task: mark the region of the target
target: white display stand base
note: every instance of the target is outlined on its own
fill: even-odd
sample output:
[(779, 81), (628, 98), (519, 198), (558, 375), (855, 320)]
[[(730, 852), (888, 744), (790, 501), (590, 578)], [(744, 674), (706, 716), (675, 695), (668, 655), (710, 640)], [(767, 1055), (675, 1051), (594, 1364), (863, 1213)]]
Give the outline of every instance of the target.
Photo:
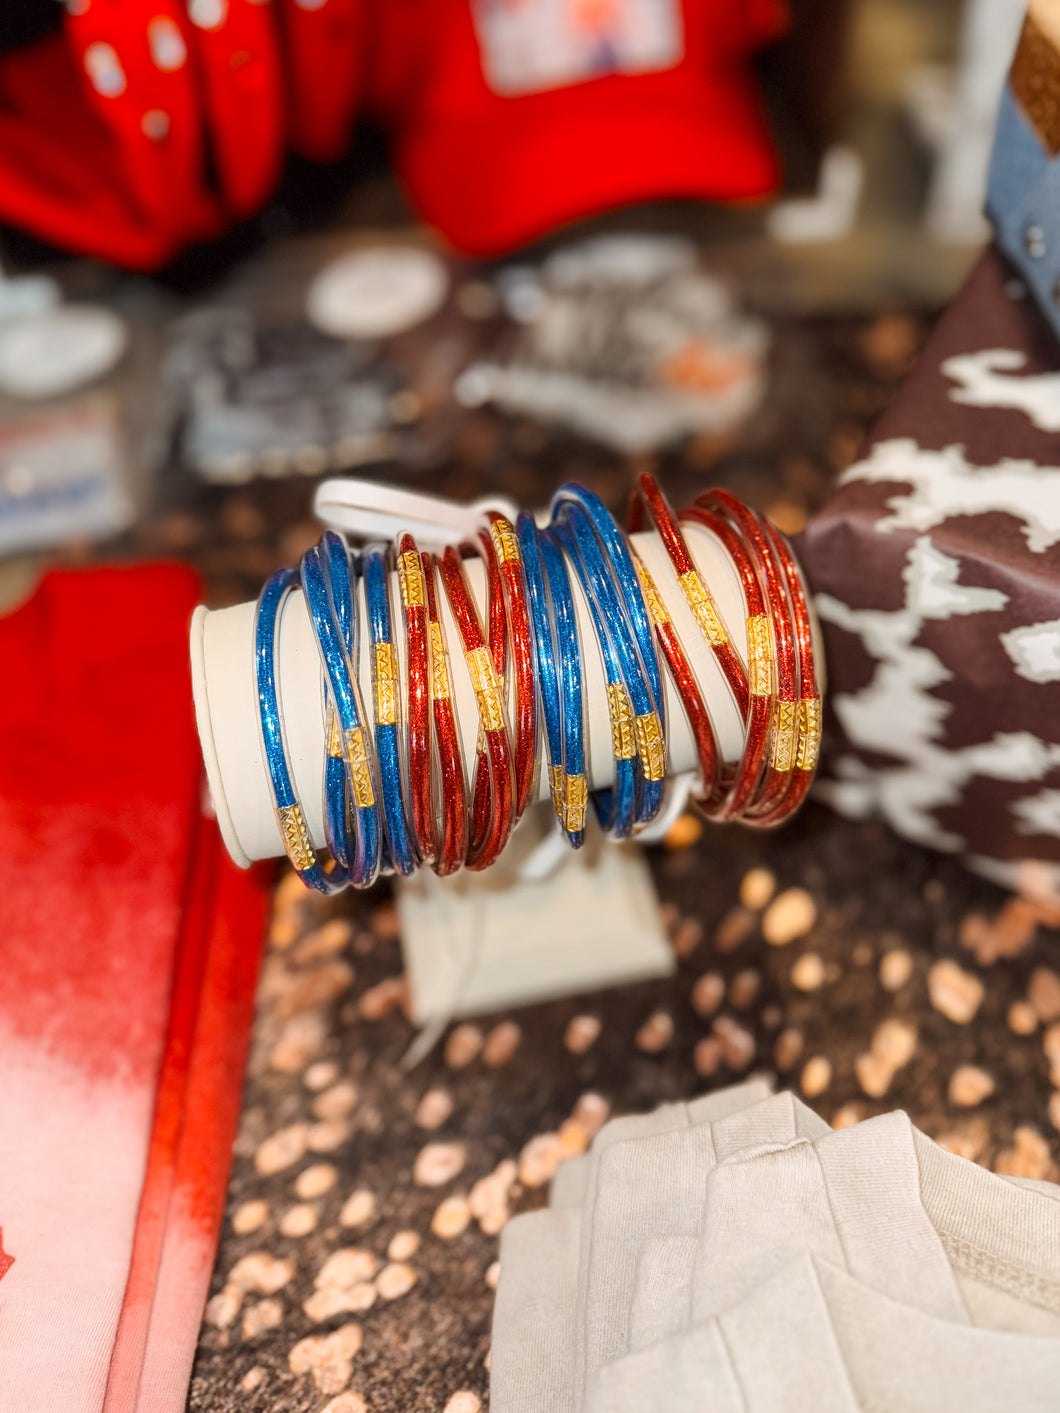
[[(497, 864), (483, 873), (462, 872), (442, 880), (426, 869), (395, 885), (414, 1023), (422, 1025), (673, 973), (673, 954), (660, 921), (658, 901), (642, 850), (636, 845), (612, 845), (594, 829), (582, 850), (574, 852), (556, 832), (550, 806), (536, 806), (524, 819)], [(553, 840), (560, 848), (553, 867), (542, 876), (533, 866)]]

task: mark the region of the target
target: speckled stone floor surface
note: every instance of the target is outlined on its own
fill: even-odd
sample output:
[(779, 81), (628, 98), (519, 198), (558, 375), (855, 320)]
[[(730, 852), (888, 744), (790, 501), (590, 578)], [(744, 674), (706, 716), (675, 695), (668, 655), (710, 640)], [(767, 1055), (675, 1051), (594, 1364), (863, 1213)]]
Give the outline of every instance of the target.
[[(318, 901), (287, 874), (278, 883), (224, 1228), (188, 1404), (198, 1413), (472, 1413), (488, 1406), (489, 1332), (500, 1230), (509, 1215), (542, 1204), (555, 1165), (583, 1149), (607, 1114), (641, 1111), (761, 1072), (793, 1087), (837, 1126), (899, 1105), (942, 1143), (999, 1171), (1057, 1177), (1060, 1141), (1060, 962), (1049, 917), (966, 873), (956, 862), (911, 847), (873, 823), (852, 825), (813, 802), (791, 826), (771, 836), (682, 822), (650, 859), (678, 966), (673, 979), (559, 1001), (450, 1027), (428, 1058), (410, 1071), (401, 1064), (415, 1033), (406, 1017), (400, 941), (389, 888)], [(776, 329), (771, 390), (764, 412), (737, 438), (699, 440), (651, 463), (678, 504), (709, 483), (725, 483), (795, 531), (817, 508), (919, 348), (929, 320), (899, 309), (872, 317), (780, 323)], [(136, 551), (179, 553), (200, 567), (213, 605), (252, 597), (275, 564), (291, 562), (318, 531), (307, 519), (310, 486), (292, 479), (225, 491), (181, 491), (136, 536)], [(561, 479), (583, 478), (620, 511), (637, 465), (516, 420), (476, 411), (457, 419), (432, 488), (465, 498), (498, 484), (521, 503), (541, 503)]]

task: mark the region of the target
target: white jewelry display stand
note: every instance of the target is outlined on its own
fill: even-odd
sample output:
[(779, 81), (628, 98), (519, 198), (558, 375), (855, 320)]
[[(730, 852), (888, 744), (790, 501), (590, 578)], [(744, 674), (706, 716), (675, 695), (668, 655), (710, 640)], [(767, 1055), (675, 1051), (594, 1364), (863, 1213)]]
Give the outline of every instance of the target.
[(642, 849), (635, 844), (609, 844), (598, 829), (590, 830), (583, 850), (573, 852), (557, 829), (551, 805), (540, 802), (527, 811), (497, 863), (487, 871), (441, 879), (425, 868), (395, 888), (415, 1022), (422, 1024), (443, 1016), (468, 1015), (668, 974), (673, 970), (673, 952), (660, 925), (658, 901)]
[[(545, 831), (557, 829), (549, 807), (530, 808), (498, 862), (488, 871), (438, 879), (427, 867), (395, 886), (415, 1021), (421, 1023), (669, 973), (674, 966), (646, 865), (637, 846), (608, 844), (593, 830), (584, 849), (573, 853), (559, 835), (551, 846)], [(216, 611), (197, 609), (192, 622), (191, 651), (196, 712), (211, 794), (222, 834), (233, 859), (242, 866), (283, 853), (262, 747), (255, 679), (254, 602)], [(323, 848), (324, 697), (321, 665), (303, 595), (297, 590), (287, 598), (277, 634), (276, 675), (291, 773), (314, 845)], [(734, 762), (742, 750), (743, 726), (726, 683), (682, 596), (662, 544), (653, 532), (631, 537), (663, 597), (710, 710), (721, 758)], [(612, 772), (611, 734), (603, 666), (586, 600), (572, 572), (584, 673), (587, 773), (592, 788), (606, 787)], [(686, 527), (687, 544), (729, 627), (736, 649), (746, 661), (745, 611), (737, 573), (719, 542), (704, 527)], [(450, 656), (453, 701), (465, 761), (474, 762), (479, 722), (475, 699), (445, 595), (439, 590), (438, 600)], [(681, 701), (665, 673), (669, 775), (693, 772), (698, 762)], [(400, 680), (405, 681), (404, 635), (396, 573), (391, 586)], [(485, 573), (480, 560), (466, 561), (467, 577), (481, 617), (485, 607)], [(362, 595), (360, 682), (371, 683)], [(543, 732), (539, 739), (538, 794), (547, 798)], [(421, 525), (409, 524), (422, 548), (431, 547)], [(348, 528), (349, 517), (327, 516)]]

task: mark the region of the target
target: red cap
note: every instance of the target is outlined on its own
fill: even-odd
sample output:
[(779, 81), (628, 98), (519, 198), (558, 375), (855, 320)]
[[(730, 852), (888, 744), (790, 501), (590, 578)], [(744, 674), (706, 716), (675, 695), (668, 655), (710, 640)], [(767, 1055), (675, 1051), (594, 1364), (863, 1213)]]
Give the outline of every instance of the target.
[(396, 165), (420, 213), (455, 245), (474, 255), (497, 255), (575, 219), (636, 201), (674, 197), (737, 200), (762, 197), (775, 189), (780, 174), (749, 62), (750, 53), (782, 32), (787, 18), (783, 0), (381, 0), (376, 52), (368, 82), (375, 106), (393, 130)]

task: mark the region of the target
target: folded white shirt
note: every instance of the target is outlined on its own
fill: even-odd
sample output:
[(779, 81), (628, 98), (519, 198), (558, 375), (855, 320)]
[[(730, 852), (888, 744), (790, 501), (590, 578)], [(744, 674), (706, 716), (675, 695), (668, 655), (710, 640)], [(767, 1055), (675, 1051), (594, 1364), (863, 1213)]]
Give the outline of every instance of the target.
[(698, 1324), (739, 1302), (803, 1250), (816, 1254), (903, 1303), (937, 1316), (990, 1328), (1060, 1334), (1060, 1203), (1045, 1193), (1016, 1185), (942, 1149), (915, 1130), (905, 1113), (895, 1112), (810, 1142), (797, 1142), (780, 1151), (740, 1156), (715, 1168), (708, 1181), (686, 1319)]
[(497, 1290), (493, 1316), (490, 1364), (491, 1409), (496, 1413), (570, 1413), (577, 1408), (573, 1395), (573, 1363), (580, 1211), (576, 1208), (559, 1210), (545, 1209), (515, 1217), (502, 1230), (500, 1256), (502, 1275)]
[[(491, 1405), (495, 1413), (577, 1413), (632, 1409), (652, 1397), (669, 1410), (850, 1409), (962, 1408), (963, 1413), (1001, 1405), (936, 1391), (927, 1402), (902, 1402), (904, 1383), (885, 1377), (880, 1401), (869, 1386), (882, 1373), (858, 1339), (870, 1294), (886, 1294), (886, 1330), (903, 1332), (906, 1322), (941, 1321), (954, 1356), (938, 1377), (955, 1378), (985, 1350), (984, 1392), (999, 1387), (998, 1363), (1019, 1345), (975, 1343), (1002, 1333), (1033, 1337), (1025, 1398), (1037, 1398), (1060, 1337), (1060, 1187), (993, 1175), (937, 1147), (898, 1112), (836, 1133), (789, 1093), (771, 1097), (765, 1084), (754, 1083), (603, 1126), (588, 1155), (559, 1169), (548, 1209), (514, 1219), (502, 1234), (501, 1274), (493, 1325)], [(778, 1313), (794, 1291), (792, 1271), (808, 1262), (819, 1295), (799, 1310)], [(787, 1365), (750, 1341), (770, 1310)], [(833, 1306), (844, 1289), (855, 1295), (853, 1324)], [(1060, 1406), (1060, 1383), (1050, 1405), (1011, 1399), (1013, 1409)], [(910, 1381), (936, 1379), (935, 1368), (907, 1371)], [(675, 1397), (678, 1386), (696, 1390), (684, 1406)], [(951, 1332), (964, 1327), (971, 1342), (966, 1349)], [(912, 1342), (908, 1357), (922, 1359), (925, 1345)], [(858, 1378), (843, 1371), (856, 1355)], [(622, 1401), (627, 1384), (640, 1398)]]
[(664, 1106), (650, 1114), (622, 1117), (605, 1124), (597, 1135), (588, 1155), (561, 1166), (554, 1181), (550, 1208), (515, 1218), (505, 1226), (501, 1240), (501, 1280), (494, 1309), (491, 1354), (491, 1405), (495, 1413), (533, 1413), (546, 1407), (550, 1413), (573, 1413), (580, 1403), (580, 1382), (575, 1385), (575, 1360), (583, 1345), (579, 1316), (579, 1265), (586, 1219), (584, 1210), (596, 1193), (600, 1159), (614, 1144), (722, 1120), (748, 1105), (756, 1105), (771, 1095), (763, 1081), (752, 1081), (691, 1102)]
[(866, 1413), (994, 1413), (1011, 1408), (1022, 1413), (1051, 1413), (1060, 1402), (1060, 1340), (1040, 1335), (986, 1331), (910, 1308), (822, 1259), (804, 1252), (737, 1304), (714, 1318), (603, 1367), (590, 1378), (584, 1413), (641, 1413), (646, 1406), (682, 1413)]
[(649, 1247), (662, 1239), (675, 1258), (666, 1278), (672, 1283), (667, 1297), (672, 1303), (691, 1289), (692, 1251), (680, 1243), (695, 1240), (702, 1220), (709, 1176), (716, 1166), (741, 1153), (790, 1143), (798, 1137), (818, 1138), (831, 1131), (825, 1122), (788, 1092), (705, 1123), (641, 1139), (628, 1139), (609, 1145), (599, 1156), (594, 1193), (588, 1193), (583, 1211), (577, 1299), (584, 1332), (582, 1348), (575, 1348), (575, 1387), (584, 1389), (585, 1380), (592, 1371), (629, 1350), (640, 1260)]
[(551, 1184), (549, 1205), (553, 1207), (582, 1207), (591, 1189), (594, 1193), (600, 1157), (607, 1148), (626, 1139), (640, 1138), (717, 1120), (763, 1101), (773, 1095), (769, 1084), (763, 1080), (753, 1080), (709, 1094), (691, 1102), (663, 1105), (648, 1114), (621, 1116), (607, 1122), (596, 1135), (588, 1153), (561, 1165)]

